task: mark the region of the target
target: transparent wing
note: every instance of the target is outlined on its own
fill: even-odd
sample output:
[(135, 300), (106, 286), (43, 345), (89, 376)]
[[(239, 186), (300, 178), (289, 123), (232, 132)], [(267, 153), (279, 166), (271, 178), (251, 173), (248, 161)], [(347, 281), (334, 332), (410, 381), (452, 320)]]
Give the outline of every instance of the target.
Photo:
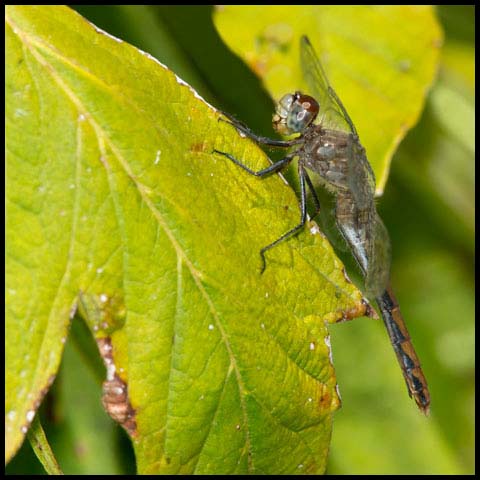
[(372, 238), (367, 269), (365, 277), (365, 284), (367, 296), (376, 297), (381, 296), (389, 284), (389, 278), (391, 259), (391, 249), (389, 236), (386, 228), (377, 213), (375, 211), (374, 224), (372, 231)]
[(319, 120), (324, 127), (329, 129), (346, 131), (358, 136), (352, 121), (342, 103), (330, 84), (318, 57), (309, 40), (306, 36), (302, 36), (300, 43), (300, 58), (302, 70), (306, 81), (311, 90), (311, 94), (319, 103), (320, 107)]

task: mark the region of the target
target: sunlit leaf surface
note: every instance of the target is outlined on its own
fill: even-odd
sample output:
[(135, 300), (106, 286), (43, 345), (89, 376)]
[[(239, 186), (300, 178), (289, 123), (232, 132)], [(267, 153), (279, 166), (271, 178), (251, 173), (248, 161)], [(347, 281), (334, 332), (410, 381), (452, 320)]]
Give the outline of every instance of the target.
[(332, 414), (339, 404), (325, 323), (364, 315), (367, 309), (359, 291), (345, 278), (343, 267), (314, 223), (294, 239), (269, 252), (267, 270), (260, 276), (259, 249), (296, 224), (300, 215), (295, 194), (277, 175), (261, 182), (211, 152), (214, 148), (229, 152), (256, 169), (268, 165), (265, 154), (226, 123), (218, 123), (219, 114), (180, 79), (153, 58), (95, 28), (76, 13), (64, 7), (9, 7), (6, 12), (6, 85), (7, 191), (6, 462), (17, 450), (40, 403), (56, 375), (72, 316), (77, 308), (94, 334), (107, 369), (107, 382), (118, 382), (103, 405), (125, 428), (133, 439), (139, 473), (323, 473), (330, 438)]

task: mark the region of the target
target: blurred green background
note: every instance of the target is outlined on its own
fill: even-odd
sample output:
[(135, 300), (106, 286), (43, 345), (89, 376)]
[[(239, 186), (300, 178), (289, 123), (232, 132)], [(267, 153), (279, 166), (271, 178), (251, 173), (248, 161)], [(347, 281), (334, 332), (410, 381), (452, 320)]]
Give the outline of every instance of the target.
[[(472, 474), (474, 470), (474, 65), (474, 6), (439, 6), (435, 10), (446, 35), (439, 74), (429, 94), (424, 112), (417, 126), (408, 134), (395, 155), (384, 195), (378, 203), (378, 209), (390, 233), (393, 250), (392, 281), (428, 380), (432, 398), (432, 410), (429, 419), (422, 417), (408, 397), (382, 322), (364, 318), (330, 327), (334, 360), (343, 406), (335, 415), (328, 474)], [(223, 44), (212, 23), (212, 6), (83, 6), (75, 8), (97, 26), (153, 55), (191, 85), (214, 106), (233, 114), (259, 133), (271, 136), (273, 102), (254, 74)], [(103, 412), (100, 401), (103, 366), (92, 361), (99, 355), (80, 322), (75, 320), (57, 381), (42, 405), (42, 422), (64, 474), (135, 473), (134, 457), (126, 435)], [(6, 468), (6, 473), (45, 473), (26, 441), (21, 450)]]

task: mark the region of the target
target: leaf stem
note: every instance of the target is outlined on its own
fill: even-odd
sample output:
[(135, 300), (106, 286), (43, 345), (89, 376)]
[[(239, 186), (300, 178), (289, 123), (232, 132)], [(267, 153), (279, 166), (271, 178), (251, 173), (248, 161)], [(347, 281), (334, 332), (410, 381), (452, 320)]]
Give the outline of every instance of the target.
[(33, 421), (28, 433), (28, 438), (34, 452), (37, 457), (49, 475), (64, 475), (54, 455), (48, 442), (40, 421), (38, 415), (37, 415)]

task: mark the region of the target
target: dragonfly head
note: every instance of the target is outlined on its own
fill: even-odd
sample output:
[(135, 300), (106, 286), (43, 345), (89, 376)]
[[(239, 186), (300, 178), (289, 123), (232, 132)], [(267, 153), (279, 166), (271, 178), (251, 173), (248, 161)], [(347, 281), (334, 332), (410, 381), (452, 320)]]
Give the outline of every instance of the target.
[(272, 121), (274, 129), (279, 133), (285, 135), (290, 135), (296, 133), (302, 133), (315, 119), (319, 111), (319, 104), (312, 96), (305, 95), (300, 92), (296, 92), (293, 94), (287, 94), (282, 97), (278, 103)]

